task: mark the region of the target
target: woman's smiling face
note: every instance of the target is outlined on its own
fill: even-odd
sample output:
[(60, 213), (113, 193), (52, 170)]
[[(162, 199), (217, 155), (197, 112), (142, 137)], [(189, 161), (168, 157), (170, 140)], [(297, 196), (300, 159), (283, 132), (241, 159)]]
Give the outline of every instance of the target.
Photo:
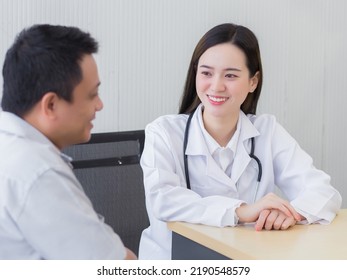
[(230, 43), (222, 43), (214, 46), (206, 50), (201, 56), (197, 67), (196, 84), (197, 93), (204, 107), (204, 118), (211, 114), (215, 117), (228, 117), (238, 115), (241, 106), (248, 94), (254, 91), (258, 83), (257, 74), (250, 78), (250, 73), (247, 67), (245, 53), (236, 46)]

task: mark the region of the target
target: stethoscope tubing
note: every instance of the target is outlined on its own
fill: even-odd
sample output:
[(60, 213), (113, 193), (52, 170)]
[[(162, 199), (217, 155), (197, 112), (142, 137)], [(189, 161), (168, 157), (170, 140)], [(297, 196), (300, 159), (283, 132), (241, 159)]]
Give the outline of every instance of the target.
[(183, 146), (184, 164), (185, 173), (186, 183), (188, 189), (191, 189), (190, 184), (189, 172), (188, 165), (188, 157), (186, 153), (186, 150), (188, 142), (190, 126), (191, 121), (194, 114), (195, 110), (192, 112), (191, 112), (188, 118), (185, 130), (184, 137)]

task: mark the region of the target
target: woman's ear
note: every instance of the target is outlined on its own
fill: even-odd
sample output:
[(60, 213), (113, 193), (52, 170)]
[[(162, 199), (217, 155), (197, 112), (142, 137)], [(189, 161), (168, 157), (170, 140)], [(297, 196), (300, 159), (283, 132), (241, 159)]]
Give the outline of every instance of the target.
[(250, 92), (253, 93), (257, 87), (259, 79), (259, 72), (258, 70), (250, 80), (250, 90), (251, 88)]

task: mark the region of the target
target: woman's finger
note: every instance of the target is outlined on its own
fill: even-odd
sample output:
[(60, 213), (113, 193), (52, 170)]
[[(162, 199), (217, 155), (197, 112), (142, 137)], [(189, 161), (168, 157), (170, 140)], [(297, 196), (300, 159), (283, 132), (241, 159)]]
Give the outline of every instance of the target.
[(285, 230), (295, 225), (296, 224), (296, 220), (290, 217), (287, 217), (284, 221), (281, 226), (281, 230)]
[(282, 229), (282, 225), (285, 220), (290, 218), (290, 219), (294, 220), (294, 218), (292, 217), (288, 217), (284, 214), (281, 212), (280, 211), (276, 219), (273, 224), (273, 228), (274, 230), (278, 230)]
[(271, 212), (270, 210), (264, 210), (260, 212), (258, 219), (255, 224), (255, 230), (257, 231), (261, 231), (263, 228), (265, 224), (266, 220), (268, 216)]

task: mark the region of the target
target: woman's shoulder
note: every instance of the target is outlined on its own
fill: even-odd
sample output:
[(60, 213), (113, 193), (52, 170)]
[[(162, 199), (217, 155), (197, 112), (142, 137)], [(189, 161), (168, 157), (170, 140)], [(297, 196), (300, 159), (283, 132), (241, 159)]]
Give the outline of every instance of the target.
[(269, 137), (283, 140), (284, 139), (292, 139), (289, 141), (293, 141), (294, 139), (290, 134), (281, 124), (277, 119), (275, 115), (269, 114), (262, 114), (258, 115), (247, 115), (247, 116), (254, 126), (259, 132), (262, 136)]
[(253, 124), (257, 129), (264, 128), (275, 127), (278, 123), (276, 118), (275, 115), (269, 114), (264, 113), (264, 114), (255, 115), (253, 114), (248, 114), (247, 116), (248, 118)]
[(146, 129), (163, 129), (172, 131), (173, 130), (180, 130), (186, 126), (188, 115), (184, 114), (168, 114), (170, 115), (166, 115), (160, 116), (154, 120), (146, 126)]

